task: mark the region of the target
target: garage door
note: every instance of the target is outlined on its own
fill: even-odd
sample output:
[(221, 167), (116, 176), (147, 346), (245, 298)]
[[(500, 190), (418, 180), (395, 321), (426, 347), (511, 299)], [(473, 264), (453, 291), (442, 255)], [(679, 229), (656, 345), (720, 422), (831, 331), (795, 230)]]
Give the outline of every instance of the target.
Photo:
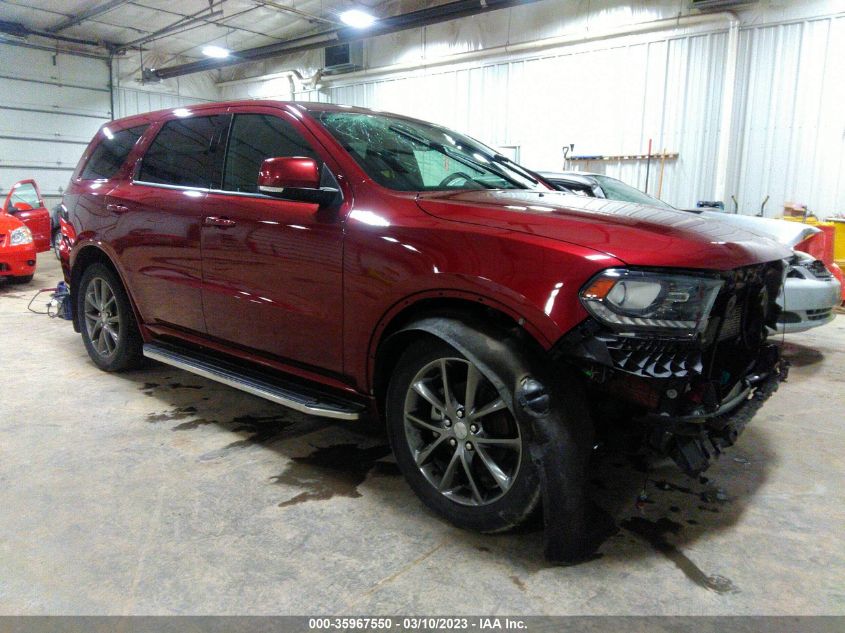
[(97, 129), (110, 119), (109, 71), (106, 59), (77, 56), (4, 43), (0, 43), (0, 58), (2, 62), (0, 73), (0, 190), (4, 196), (17, 180), (35, 177), (49, 207), (58, 202), (83, 151)]

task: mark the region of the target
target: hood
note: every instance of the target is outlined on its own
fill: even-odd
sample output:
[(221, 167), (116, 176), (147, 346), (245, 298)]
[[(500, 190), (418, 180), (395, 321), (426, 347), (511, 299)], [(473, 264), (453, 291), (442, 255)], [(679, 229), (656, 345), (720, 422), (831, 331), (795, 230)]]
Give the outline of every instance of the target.
[(728, 213), (711, 210), (702, 210), (700, 216), (723, 222), (762, 236), (768, 237), (787, 247), (791, 248), (815, 234), (820, 233), (821, 229), (801, 223), (778, 219)]
[(0, 211), (0, 234), (7, 234), (13, 230), (24, 226), (24, 223), (12, 215), (7, 213), (4, 211)]
[(725, 270), (789, 257), (792, 252), (773, 241), (732, 225), (682, 211), (549, 191), (517, 190), (482, 190), (475, 191), (423, 193), (416, 201), (425, 212), (443, 219), (495, 227), (534, 235), (593, 249), (635, 266), (658, 266), (714, 270)]

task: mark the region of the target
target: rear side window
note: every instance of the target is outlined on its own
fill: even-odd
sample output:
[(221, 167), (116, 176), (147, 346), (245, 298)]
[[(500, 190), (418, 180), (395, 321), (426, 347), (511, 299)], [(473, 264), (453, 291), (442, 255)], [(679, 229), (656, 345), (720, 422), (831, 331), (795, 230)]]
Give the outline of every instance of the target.
[(197, 117), (172, 120), (165, 123), (143, 158), (138, 180), (145, 182), (204, 188), (219, 188), (222, 177), (223, 149), (222, 142), (229, 118), (227, 114), (207, 117)]
[(227, 150), (224, 183), (223, 189), (228, 191), (257, 193), (258, 172), (264, 159), (275, 157), (309, 157), (321, 162), (318, 155), (292, 124), (276, 116), (260, 114), (244, 114), (235, 116)]
[(104, 137), (96, 148), (87, 162), (81, 174), (80, 178), (84, 180), (103, 179), (111, 178), (121, 167), (132, 149), (148, 126), (142, 125), (112, 133), (106, 128), (102, 129)]

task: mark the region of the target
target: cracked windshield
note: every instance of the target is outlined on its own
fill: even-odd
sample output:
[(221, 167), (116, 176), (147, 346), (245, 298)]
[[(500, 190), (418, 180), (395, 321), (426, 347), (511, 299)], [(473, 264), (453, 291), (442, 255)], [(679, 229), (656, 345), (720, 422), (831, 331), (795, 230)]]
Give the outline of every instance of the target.
[(321, 112), (318, 119), (353, 157), (371, 178), (384, 187), (402, 191), (416, 191), (545, 188), (526, 170), (495, 151), (467, 137), (443, 128), (397, 117), (347, 112)]

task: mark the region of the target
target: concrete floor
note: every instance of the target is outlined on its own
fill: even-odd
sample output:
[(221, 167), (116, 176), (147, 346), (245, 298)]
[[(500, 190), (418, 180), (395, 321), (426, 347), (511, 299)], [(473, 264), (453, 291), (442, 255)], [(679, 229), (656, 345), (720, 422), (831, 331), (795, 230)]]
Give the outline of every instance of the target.
[(790, 381), (775, 395), (739, 441), (701, 481), (687, 479), (671, 465), (657, 465), (648, 477), (648, 502), (636, 504), (645, 476), (625, 460), (609, 455), (596, 467), (595, 497), (626, 527), (602, 546), (599, 558), (573, 567), (547, 567), (541, 553), (540, 531), (490, 537), (459, 531), (426, 511), (391, 465), (385, 439), (342, 424), (302, 416), (256, 398), (162, 365), (129, 374), (109, 375), (95, 369), (68, 322), (27, 313), (26, 304), (36, 289), (53, 285), (61, 278), (56, 260), (48, 253), (40, 255), (36, 281), (26, 286), (0, 285), (0, 355), (3, 367), (0, 436), (0, 614), (817, 614), (845, 614), (845, 388), (845, 316), (814, 332), (788, 337), (788, 353), (794, 364)]

